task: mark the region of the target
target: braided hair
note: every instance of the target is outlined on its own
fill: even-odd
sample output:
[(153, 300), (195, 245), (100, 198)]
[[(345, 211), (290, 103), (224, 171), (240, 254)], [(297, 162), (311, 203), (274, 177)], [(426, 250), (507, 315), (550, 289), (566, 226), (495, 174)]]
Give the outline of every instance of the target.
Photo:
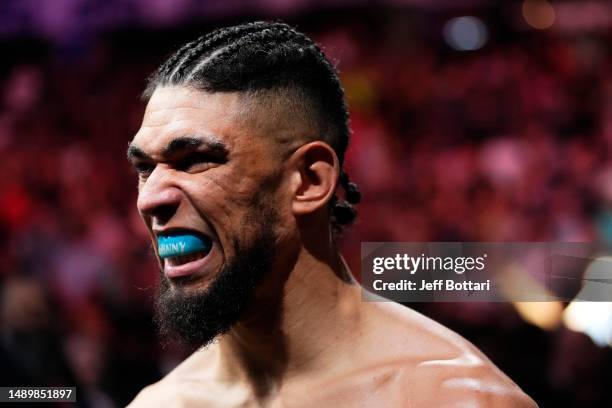
[(290, 90), (300, 94), (307, 105), (306, 110), (318, 127), (320, 137), (334, 149), (339, 159), (341, 170), (338, 183), (344, 190), (344, 199), (339, 198), (336, 193), (330, 201), (332, 230), (337, 234), (356, 220), (357, 213), (353, 205), (361, 201), (361, 194), (356, 184), (351, 182), (343, 167), (345, 153), (349, 142), (350, 132), (348, 123), (349, 117), (343, 90), (336, 69), (326, 57), (319, 46), (306, 36), (285, 23), (258, 21), (215, 30), (183, 46), (167, 59), (149, 79), (144, 95), (147, 100), (159, 86), (187, 86), (210, 92), (252, 92), (274, 90)]

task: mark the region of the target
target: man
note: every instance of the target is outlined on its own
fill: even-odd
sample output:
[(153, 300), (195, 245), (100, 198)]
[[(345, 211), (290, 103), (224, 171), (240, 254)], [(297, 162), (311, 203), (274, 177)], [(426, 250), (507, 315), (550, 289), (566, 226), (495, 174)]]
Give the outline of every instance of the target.
[(289, 407), (406, 407), (475, 406), (519, 407), (536, 405), (468, 341), (412, 310), (391, 302), (361, 302), (360, 286), (353, 281), (347, 266), (336, 247), (336, 235), (356, 217), (352, 204), (358, 203), (361, 194), (342, 169), (349, 133), (344, 95), (334, 68), (312, 40), (282, 23), (257, 22), (218, 30), (182, 47), (152, 75), (146, 93), (148, 103), (142, 125), (130, 145), (127, 155), (139, 174), (138, 209), (149, 230), (162, 273), (156, 318), (163, 334), (175, 334), (190, 344), (202, 347), (159, 382), (142, 390), (130, 407), (223, 407), (246, 406)]

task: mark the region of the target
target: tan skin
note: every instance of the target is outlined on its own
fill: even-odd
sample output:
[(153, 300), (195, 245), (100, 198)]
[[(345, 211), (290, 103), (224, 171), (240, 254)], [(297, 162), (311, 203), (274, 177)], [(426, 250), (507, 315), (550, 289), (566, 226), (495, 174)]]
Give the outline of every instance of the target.
[[(230, 241), (233, 236), (249, 243), (255, 229), (247, 214), (254, 194), (265, 194), (278, 212), (275, 266), (255, 294), (255, 300), (238, 324), (206, 348), (196, 352), (162, 380), (142, 390), (129, 407), (432, 407), (455, 406), (533, 407), (537, 405), (468, 341), (420, 314), (393, 302), (361, 302), (360, 286), (340, 278), (349, 271), (332, 238), (327, 204), (336, 190), (339, 167), (336, 154), (325, 142), (313, 140), (314, 128), (285, 104), (260, 109), (239, 93), (208, 93), (182, 87), (158, 88), (149, 101), (141, 127), (131, 144), (140, 154), (130, 158), (140, 170), (138, 208), (155, 244), (155, 232), (181, 227), (193, 229), (213, 236), (213, 248), (208, 262), (196, 279), (185, 285), (170, 281), (173, 291), (204, 291), (226, 260), (235, 258)], [(173, 140), (185, 136), (206, 141), (194, 149), (213, 157), (184, 166), (185, 149), (167, 149)], [(220, 141), (226, 151), (214, 157)]]

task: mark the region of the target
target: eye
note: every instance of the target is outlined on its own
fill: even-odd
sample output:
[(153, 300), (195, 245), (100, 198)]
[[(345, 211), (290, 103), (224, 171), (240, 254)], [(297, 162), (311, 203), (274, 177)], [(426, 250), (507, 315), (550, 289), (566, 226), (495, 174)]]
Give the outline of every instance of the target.
[(180, 171), (191, 172), (203, 171), (211, 167), (215, 164), (220, 163), (220, 160), (212, 155), (207, 153), (196, 152), (186, 156), (180, 160), (175, 164), (175, 168)]
[(147, 177), (151, 174), (155, 167), (153, 164), (146, 162), (138, 162), (134, 164), (134, 168), (136, 172), (141, 179), (143, 179)]

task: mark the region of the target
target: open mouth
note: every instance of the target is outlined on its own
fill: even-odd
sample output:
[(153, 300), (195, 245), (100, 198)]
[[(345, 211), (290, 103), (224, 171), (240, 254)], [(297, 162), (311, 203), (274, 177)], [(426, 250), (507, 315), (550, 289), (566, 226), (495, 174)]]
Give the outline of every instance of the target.
[(178, 266), (186, 264), (203, 258), (208, 254), (204, 252), (199, 252), (187, 255), (182, 255), (164, 258), (164, 263), (169, 266)]
[(165, 271), (167, 275), (171, 275), (180, 276), (193, 273), (194, 269), (198, 267), (210, 252), (212, 248), (212, 242), (211, 238), (203, 234), (186, 230), (177, 230), (170, 233), (159, 235), (157, 239), (157, 243), (158, 255), (163, 261)]

